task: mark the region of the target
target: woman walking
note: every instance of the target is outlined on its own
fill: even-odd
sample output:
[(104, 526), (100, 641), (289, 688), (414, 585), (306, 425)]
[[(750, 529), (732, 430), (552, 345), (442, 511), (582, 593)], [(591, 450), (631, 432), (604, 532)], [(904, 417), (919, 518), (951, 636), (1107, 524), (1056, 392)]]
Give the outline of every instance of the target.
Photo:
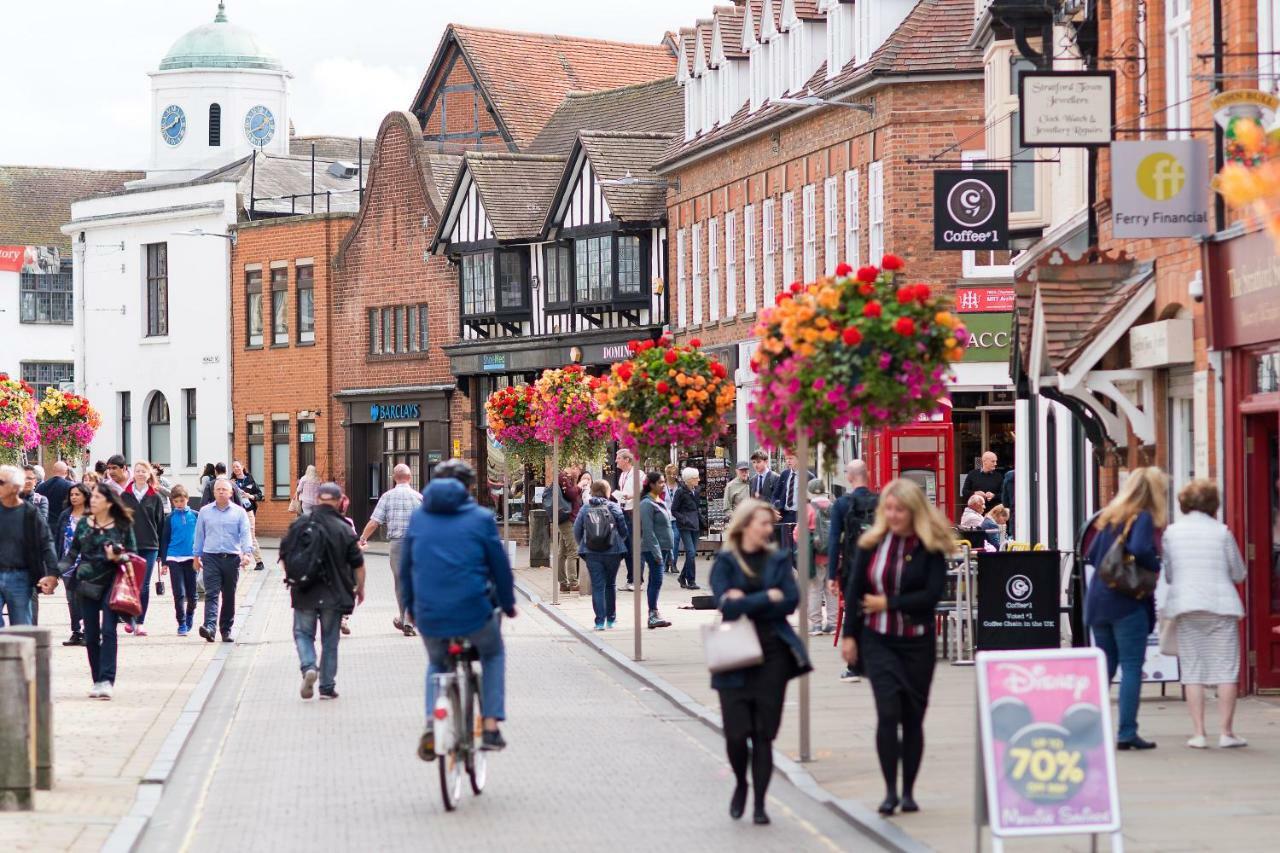
[(123, 504), (133, 513), (133, 532), (137, 545), (137, 552), (146, 562), (146, 571), (141, 590), (141, 614), (135, 619), (126, 620), (124, 626), (126, 633), (133, 633), (139, 637), (148, 636), (143, 624), (148, 611), (151, 581), (159, 550), (161, 533), (165, 520), (163, 501), (153, 484), (154, 472), (147, 461), (137, 461), (133, 469), (133, 481), (120, 493)]
[(663, 554), (672, 548), (671, 530), (662, 497), (666, 487), (662, 472), (652, 471), (647, 474), (640, 507), (642, 522), (642, 559), (648, 570), (648, 577), (646, 589), (648, 604), (648, 629), (670, 627), (671, 623), (661, 618), (658, 607), (659, 595), (663, 579)]
[(675, 494), (679, 487), (679, 467), (673, 462), (664, 467), (665, 483), (663, 497), (663, 501), (667, 509), (673, 544), (671, 551), (665, 556), (667, 573), (676, 574), (680, 573), (677, 563), (680, 554), (681, 542), (680, 534), (672, 510)]
[(317, 492), (321, 482), (315, 465), (308, 465), (303, 476), (299, 479), (295, 491), (295, 497), (299, 505), (299, 514), (309, 514), (317, 502)]
[(200, 493), (203, 494), (207, 486), (216, 479), (216, 467), (214, 463), (208, 462), (204, 467), (202, 474), (199, 480), (199, 485)]
[[(70, 547), (80, 520), (88, 514), (91, 491), (90, 487), (82, 483), (77, 483), (72, 485), (67, 497), (67, 508), (63, 510), (52, 530), (56, 554), (59, 560), (63, 558)], [(70, 619), (71, 637), (63, 642), (63, 646), (77, 646), (84, 645), (80, 600), (76, 592), (75, 575), (76, 566), (72, 565), (63, 573), (63, 577)]]
[(685, 552), (684, 564), (678, 580), (681, 588), (692, 590), (701, 589), (696, 582), (696, 558), (697, 544), (701, 531), (701, 514), (699, 508), (697, 490), (700, 476), (695, 468), (685, 468), (682, 472), (682, 481), (675, 494), (672, 502), (671, 513), (676, 523), (680, 540), (680, 546)]
[(70, 546), (59, 563), (62, 572), (76, 565), (76, 581), (83, 621), (83, 631), (93, 683), (89, 698), (111, 699), (117, 672), (117, 642), (116, 625), (119, 618), (109, 605), (112, 584), (122, 564), (128, 565), (128, 553), (136, 550), (132, 513), (109, 486), (100, 482), (91, 494), (88, 515), (80, 521)]
[(621, 508), (609, 498), (611, 490), (608, 481), (596, 480), (591, 485), (589, 498), (575, 520), (573, 526), (574, 538), (578, 545), (578, 553), (586, 563), (591, 580), (591, 590), (595, 630), (600, 631), (614, 628), (616, 621), (616, 582), (618, 570), (625, 550), (627, 523)]
[(1241, 654), (1238, 623), (1245, 613), (1236, 586), (1245, 580), (1245, 565), (1231, 531), (1214, 517), (1221, 503), (1215, 482), (1201, 478), (1188, 483), (1177, 496), (1184, 517), (1168, 527), (1163, 538), (1163, 554), (1161, 618), (1173, 620), (1181, 680), (1186, 689), (1187, 705), (1194, 731), (1186, 746), (1196, 749), (1207, 748), (1204, 716), (1206, 685), (1217, 685), (1220, 725), (1219, 748), (1245, 747), (1248, 741), (1235, 735), (1233, 725)]
[[(1153, 595), (1141, 600), (1130, 597), (1107, 586), (1095, 570), (1086, 592), (1085, 623), (1092, 631), (1095, 643), (1106, 655), (1109, 678), (1113, 681), (1118, 669), (1121, 676), (1119, 694), (1119, 723), (1116, 747), (1120, 750), (1144, 750), (1156, 748), (1156, 743), (1139, 737), (1137, 720), (1141, 689), (1142, 668), (1149, 636), (1156, 625)], [(1087, 565), (1098, 568), (1117, 539), (1124, 539), (1124, 552), (1140, 567), (1157, 573), (1162, 568), (1156, 532), (1166, 525), (1168, 478), (1159, 468), (1147, 467), (1134, 470), (1113, 500), (1099, 513), (1094, 526), (1097, 531), (1085, 559)]]
[(725, 621), (748, 617), (754, 625), (764, 655), (761, 665), (712, 674), (711, 685), (720, 695), (726, 750), (737, 783), (730, 802), (730, 816), (737, 820), (744, 812), (748, 790), (747, 771), (751, 768), (751, 787), (754, 792), (754, 824), (771, 823), (764, 806), (773, 768), (772, 743), (778, 733), (788, 680), (813, 670), (801, 642), (786, 619), (799, 605), (799, 596), (788, 552), (773, 548), (774, 509), (760, 500), (746, 499), (737, 507), (725, 531), (725, 544), (711, 568), (711, 590)]
[[(935, 608), (943, 594), (946, 578), (946, 560), (953, 538), (947, 519), (930, 503), (919, 486), (906, 478), (891, 481), (881, 492), (873, 525), (860, 536), (845, 590), (846, 612), (842, 635), (842, 654), (852, 668), (859, 663), (871, 683), (877, 714), (876, 747), (887, 794), (878, 808), (881, 815), (891, 816), (900, 804), (904, 813), (919, 811), (913, 792), (924, 753), (924, 722), (935, 665)], [(897, 788), (899, 764), (902, 771), (901, 800)]]
[(198, 597), (194, 559), (194, 536), (198, 514), (187, 505), (189, 497), (185, 487), (180, 484), (173, 487), (170, 495), (172, 510), (163, 527), (158, 558), (162, 564), (168, 568), (171, 579), (178, 636), (187, 636), (191, 630)]

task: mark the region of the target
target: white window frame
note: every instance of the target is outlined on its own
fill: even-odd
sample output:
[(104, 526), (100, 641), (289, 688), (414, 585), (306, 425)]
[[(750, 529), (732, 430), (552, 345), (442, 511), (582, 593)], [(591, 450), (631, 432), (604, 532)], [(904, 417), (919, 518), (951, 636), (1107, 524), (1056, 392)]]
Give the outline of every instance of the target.
[(817, 275), (816, 252), (817, 248), (816, 215), (816, 185), (807, 183), (802, 190), (802, 278), (805, 283), (816, 281)]
[(719, 233), (719, 220), (716, 216), (708, 219), (707, 228), (707, 244), (709, 303), (708, 322), (714, 323), (720, 320), (720, 276)]
[(838, 261), (839, 245), (839, 179), (834, 174), (824, 181), (824, 275), (833, 277)]
[[(1012, 90), (1012, 63), (1019, 57), (1012, 41), (995, 43), (988, 50), (986, 58), (985, 90), (987, 130), (985, 144), (988, 159), (1004, 163), (1014, 156), (1012, 141), (1014, 122), (1020, 121), (1018, 94)], [(1051, 174), (1046, 166), (1037, 164), (1034, 168), (1035, 202), (1031, 210), (1013, 211), (1014, 180), (1012, 167), (1010, 171), (1010, 226), (1014, 231), (1049, 225), (1048, 204), (1051, 188)], [(1034, 152), (1038, 149), (1025, 149)]]
[(1165, 0), (1165, 56), (1166, 78), (1165, 84), (1166, 108), (1166, 128), (1184, 128), (1169, 132), (1166, 138), (1175, 139), (1190, 138), (1191, 134), (1184, 129), (1191, 127), (1192, 67), (1191, 30), (1191, 0)]
[(692, 312), (692, 323), (695, 327), (703, 323), (703, 307), (704, 287), (702, 261), (702, 254), (703, 248), (702, 237), (703, 223), (694, 223), (692, 227), (692, 297), (693, 301)]
[(724, 314), (726, 319), (732, 319), (737, 314), (737, 220), (736, 211), (729, 210), (724, 215), (725, 279), (725, 301)]
[(1265, 91), (1274, 92), (1280, 87), (1280, 57), (1273, 52), (1280, 51), (1280, 0), (1258, 0), (1257, 8), (1258, 14), (1258, 68), (1259, 88)]
[(687, 229), (682, 228), (677, 231), (676, 240), (677, 304), (677, 328), (683, 328), (687, 325), (688, 317), (688, 283), (686, 275), (686, 251)]
[(776, 203), (774, 198), (764, 199), (762, 211), (763, 287), (762, 305), (766, 307), (772, 306), (775, 302), (776, 296), (776, 250), (775, 211)]
[(868, 218), (869, 222), (868, 243), (870, 263), (878, 265), (885, 252), (884, 211), (883, 161), (875, 161), (868, 167)]
[(756, 248), (757, 244), (755, 228), (756, 222), (755, 205), (749, 204), (744, 207), (743, 213), (744, 275), (744, 312), (750, 314), (756, 310)]
[(861, 222), (860, 199), (860, 178), (858, 168), (844, 172), (845, 188), (845, 261), (856, 270), (861, 266)]
[(796, 273), (794, 192), (783, 193), (782, 200), (782, 283), (784, 288), (790, 285), (795, 279)]

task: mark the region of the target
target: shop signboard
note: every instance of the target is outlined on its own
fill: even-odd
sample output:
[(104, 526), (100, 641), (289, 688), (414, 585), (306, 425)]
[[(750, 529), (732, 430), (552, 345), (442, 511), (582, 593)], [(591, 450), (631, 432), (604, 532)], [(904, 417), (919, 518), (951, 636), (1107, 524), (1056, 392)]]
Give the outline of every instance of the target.
[(978, 606), (976, 636), (977, 648), (981, 650), (1056, 648), (1060, 645), (1060, 576), (1061, 554), (1057, 551), (978, 552)]
[(1214, 349), (1225, 349), (1272, 341), (1280, 338), (1280, 257), (1273, 242), (1264, 230), (1210, 245), (1209, 285), (1206, 289), (1210, 319), (1211, 342)]
[(481, 367), (484, 372), (504, 372), (507, 368), (507, 357), (505, 353), (496, 353), (492, 354), (486, 354), (481, 356)]
[(1016, 292), (1014, 288), (992, 287), (988, 288), (957, 288), (955, 299), (955, 308), (958, 313), (1012, 312), (1015, 308)]
[(10, 272), (32, 274), (51, 274), (60, 272), (61, 264), (59, 249), (55, 246), (42, 246), (0, 245), (0, 272)]
[(1203, 140), (1157, 140), (1115, 142), (1111, 144), (1112, 218), (1115, 237), (1136, 239), (1204, 236), (1212, 232), (1209, 219), (1210, 161), (1207, 145)]
[(1024, 147), (1082, 147), (1107, 146), (1112, 140), (1112, 129), (1115, 125), (1115, 73), (1110, 71), (1086, 71), (1070, 72), (1056, 71), (1052, 72), (1023, 72), (1020, 77), (1020, 92), (1021, 142)]
[(962, 320), (969, 335), (962, 361), (967, 363), (976, 362), (1008, 362), (1010, 355), (1010, 348), (1013, 323), (1013, 315), (1007, 311), (999, 313), (982, 313), (966, 314)]
[(420, 416), (420, 405), (416, 403), (372, 403), (370, 407), (370, 422), (374, 422), (410, 420), (418, 420)]
[(1007, 171), (987, 170), (939, 170), (934, 172), (934, 249), (941, 250), (1007, 249), (1009, 245), (1009, 176)]
[(979, 720), (979, 749), (976, 821), (988, 824), (1000, 850), (999, 840), (1011, 837), (1110, 833), (1114, 850), (1120, 846), (1121, 819), (1112, 731), (1109, 690), (1103, 653), (1095, 648), (981, 652), (976, 655)]
[(1132, 368), (1154, 368), (1193, 363), (1194, 356), (1193, 320), (1189, 317), (1164, 320), (1133, 327), (1129, 332), (1130, 362)]

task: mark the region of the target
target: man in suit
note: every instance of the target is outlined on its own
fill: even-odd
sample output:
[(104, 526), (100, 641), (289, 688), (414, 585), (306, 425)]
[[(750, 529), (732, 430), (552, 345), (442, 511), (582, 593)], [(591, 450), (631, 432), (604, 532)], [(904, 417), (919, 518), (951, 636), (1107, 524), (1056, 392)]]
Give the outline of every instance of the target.
[(756, 450), (751, 457), (751, 463), (753, 471), (750, 477), (750, 497), (772, 503), (774, 493), (778, 480), (778, 475), (770, 469), (768, 456), (763, 450)]
[(797, 459), (794, 451), (783, 452), (786, 467), (778, 478), (772, 497), (772, 503), (780, 515), (779, 522), (781, 526), (779, 533), (781, 547), (789, 552), (795, 553), (794, 528), (797, 521), (797, 509), (800, 489), (807, 487), (809, 481), (816, 475), (810, 471), (801, 480), (801, 473), (796, 469)]
[(36, 486), (35, 492), (44, 496), (48, 500), (49, 521), (51, 525), (55, 523), (66, 506), (67, 496), (73, 484), (68, 475), (69, 471), (67, 464), (59, 459), (51, 467), (51, 476)]

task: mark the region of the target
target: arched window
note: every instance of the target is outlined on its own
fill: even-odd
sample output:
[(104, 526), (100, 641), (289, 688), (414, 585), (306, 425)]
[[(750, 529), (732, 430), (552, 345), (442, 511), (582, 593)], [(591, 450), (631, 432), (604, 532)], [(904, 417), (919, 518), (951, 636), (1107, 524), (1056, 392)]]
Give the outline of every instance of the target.
[(209, 147), (220, 147), (221, 113), (221, 108), (219, 104), (214, 103), (209, 106)]
[(170, 435), (170, 413), (166, 398), (159, 391), (153, 395), (147, 411), (148, 447), (148, 457), (151, 462), (167, 465), (171, 464)]

